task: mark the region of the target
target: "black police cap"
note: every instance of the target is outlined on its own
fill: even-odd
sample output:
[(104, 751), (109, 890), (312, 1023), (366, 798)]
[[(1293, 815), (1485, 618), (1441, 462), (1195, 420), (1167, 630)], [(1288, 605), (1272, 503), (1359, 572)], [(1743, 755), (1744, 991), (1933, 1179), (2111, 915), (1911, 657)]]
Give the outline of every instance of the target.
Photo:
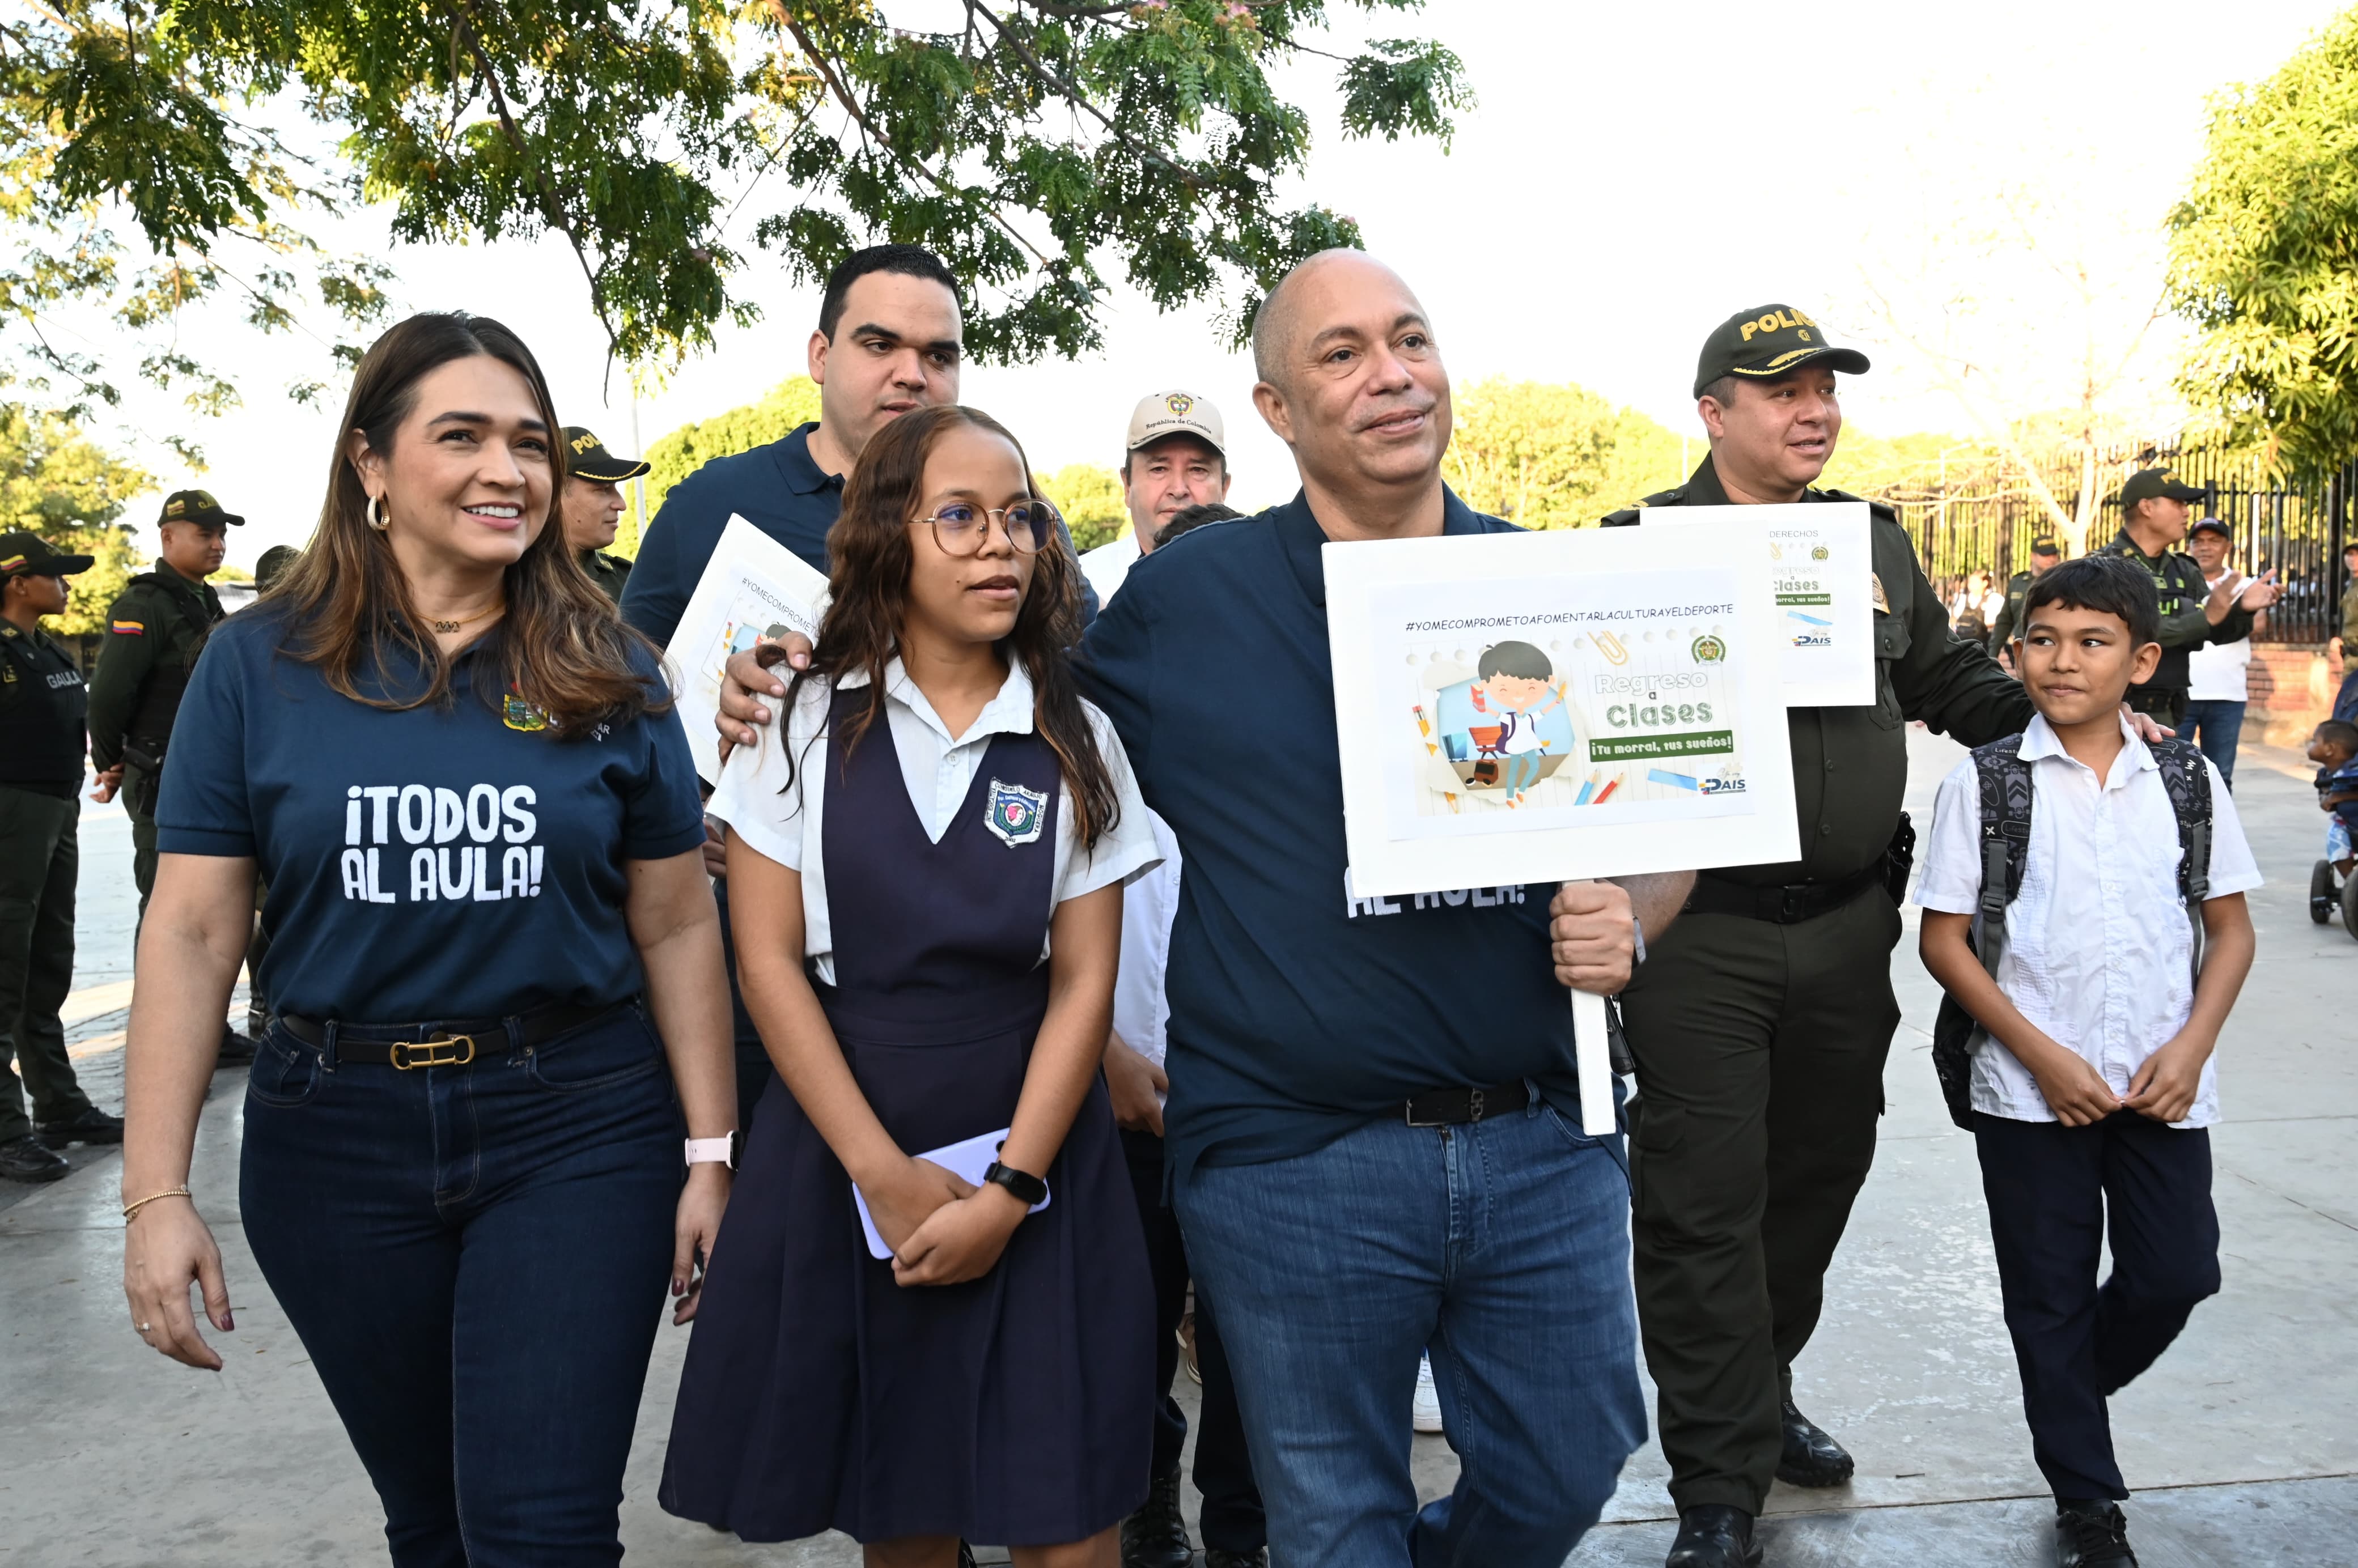
[(24, 530), (0, 534), (0, 581), (21, 574), (62, 577), (86, 571), (95, 563), (92, 556), (60, 553), (41, 537)]
[(598, 482), (617, 482), (650, 472), (651, 464), (642, 460), (624, 460), (609, 453), (599, 437), (584, 427), (564, 427), (563, 433), (568, 449), (568, 474)]
[(175, 492), (166, 497), (158, 524), (175, 521), (189, 521), (207, 527), (218, 525), (242, 525), (245, 520), (240, 515), (227, 513), (208, 491), (192, 489)]
[(2204, 499), (2209, 492), (2181, 481), (2168, 467), (2155, 467), (2138, 470), (2125, 482), (2117, 499), (2125, 511), (2147, 500), (2163, 497), (2187, 503)]
[(1699, 398), (1710, 384), (1728, 375), (1765, 380), (1779, 378), (1816, 362), (1846, 373), (1866, 373), (1872, 366), (1864, 353), (1831, 344), (1821, 326), (1805, 314), (1786, 305), (1768, 305), (1735, 314), (1708, 336), (1700, 355), (1693, 394)]

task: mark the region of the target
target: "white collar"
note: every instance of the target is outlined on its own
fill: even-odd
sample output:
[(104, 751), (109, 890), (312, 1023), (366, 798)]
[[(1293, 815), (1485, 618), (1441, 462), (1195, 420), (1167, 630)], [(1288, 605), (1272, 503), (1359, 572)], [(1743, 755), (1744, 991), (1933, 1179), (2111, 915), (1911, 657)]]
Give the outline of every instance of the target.
[[(2025, 731), (2017, 755), (2027, 763), (2050, 758), (2061, 758), (2084, 769), (2086, 765), (2071, 757), (2061, 740), (2042, 714), (2035, 714)], [(2125, 785), (2135, 771), (2158, 769), (2158, 765), (2149, 749), (2125, 716), (2117, 719), (2125, 742), (2124, 754), (2131, 763), (2129, 770), (2119, 767), (2117, 759), (2106, 788)]]
[[(962, 745), (1002, 733), (1025, 734), (1033, 731), (1035, 699), (1033, 684), (1020, 661), (1011, 657), (1008, 676), (994, 697), (987, 703), (963, 735), (953, 737), (923, 692), (908, 676), (903, 662), (897, 655), (889, 662), (884, 673), (887, 697), (936, 733), (945, 748)], [(846, 671), (835, 683), (837, 689), (857, 689), (869, 685), (865, 671)]]

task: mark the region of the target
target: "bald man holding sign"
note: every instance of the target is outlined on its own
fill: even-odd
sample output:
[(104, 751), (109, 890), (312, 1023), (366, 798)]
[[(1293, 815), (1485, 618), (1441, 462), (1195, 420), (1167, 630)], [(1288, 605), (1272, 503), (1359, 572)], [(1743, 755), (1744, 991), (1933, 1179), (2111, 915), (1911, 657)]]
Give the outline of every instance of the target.
[[(1512, 526), (1464, 506), (1439, 474), (1451, 427), (1450, 385), (1431, 321), (1401, 278), (1363, 254), (1332, 251), (1307, 260), (1275, 288), (1255, 319), (1256, 407), (1296, 459), (1301, 492), (1247, 525), (1197, 529), (1141, 559), (1082, 646), (1085, 689), (1116, 723), (1147, 798), (1176, 834), (1187, 866), (1169, 957), (1167, 1147), (1189, 1260), (1220, 1313), (1276, 1561), (1293, 1568), (1403, 1568), (1412, 1562), (1557, 1568), (1609, 1498), (1621, 1465), (1645, 1435), (1628, 1270), (1627, 1188), (1618, 1138), (1585, 1135), (1566, 986), (1607, 995), (1628, 983), (1641, 928), (1657, 935), (1686, 896), (1685, 874), (1553, 886), (1476, 888), (1425, 899), (1355, 898), (1348, 885), (1321, 547), (1327, 542), (1491, 534)], [(1454, 1494), (1418, 1510), (1406, 1437), (1420, 1354), (1430, 1346), (1449, 1438), (1465, 1463)], [(742, 742), (784, 687), (743, 655), (730, 673), (768, 697), (724, 692), (722, 730)]]

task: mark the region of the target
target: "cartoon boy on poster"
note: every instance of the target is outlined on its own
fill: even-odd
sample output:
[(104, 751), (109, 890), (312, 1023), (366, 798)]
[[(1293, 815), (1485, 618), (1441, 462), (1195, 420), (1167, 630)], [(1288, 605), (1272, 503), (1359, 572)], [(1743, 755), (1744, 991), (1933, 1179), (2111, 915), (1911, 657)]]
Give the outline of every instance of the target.
[(1527, 642), (1503, 641), (1482, 650), (1474, 679), (1447, 687), (1439, 695), (1438, 711), (1451, 762), (1472, 792), (1486, 793), (1492, 787), (1501, 788), (1506, 805), (1520, 805), (1524, 793), (1571, 756), (1574, 738), (1549, 654)]

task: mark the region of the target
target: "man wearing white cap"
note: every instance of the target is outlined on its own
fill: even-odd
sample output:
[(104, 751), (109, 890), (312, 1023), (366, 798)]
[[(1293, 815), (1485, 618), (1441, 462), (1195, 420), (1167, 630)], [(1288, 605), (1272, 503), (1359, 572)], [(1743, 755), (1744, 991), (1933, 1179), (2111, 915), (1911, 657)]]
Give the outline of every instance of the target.
[(1218, 410), (1208, 400), (1186, 391), (1156, 393), (1141, 400), (1130, 416), (1121, 473), (1132, 528), (1125, 535), (1082, 557), (1085, 571), (1102, 600), (1111, 597), (1136, 559), (1152, 551), (1155, 533), (1188, 506), (1224, 502), (1231, 481), (1225, 456), (1225, 427)]

